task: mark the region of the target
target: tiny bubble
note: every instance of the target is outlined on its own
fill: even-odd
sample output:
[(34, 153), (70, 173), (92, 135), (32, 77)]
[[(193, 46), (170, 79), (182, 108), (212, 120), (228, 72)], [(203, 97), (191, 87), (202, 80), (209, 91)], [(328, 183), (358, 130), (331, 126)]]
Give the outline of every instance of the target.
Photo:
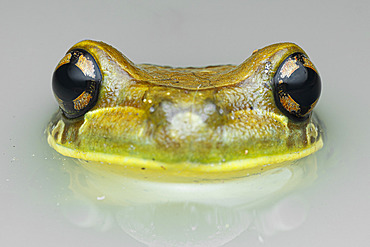
[(99, 196), (98, 195), (97, 200), (104, 200), (105, 198), (104, 194), (103, 196)]
[(261, 243), (264, 243), (264, 240), (262, 236), (260, 235), (259, 234), (258, 239)]

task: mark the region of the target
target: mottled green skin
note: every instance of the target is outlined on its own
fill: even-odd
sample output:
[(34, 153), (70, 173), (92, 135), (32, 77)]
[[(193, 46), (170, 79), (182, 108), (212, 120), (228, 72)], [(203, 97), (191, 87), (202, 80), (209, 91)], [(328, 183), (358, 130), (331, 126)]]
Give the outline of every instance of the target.
[[(76, 156), (72, 153), (64, 154), (79, 158), (78, 153), (95, 153), (99, 160), (99, 154), (116, 154), (122, 157), (135, 157), (140, 159), (164, 162), (168, 164), (183, 162), (202, 164), (219, 164), (230, 161), (241, 160), (252, 160), (259, 157), (267, 157), (285, 154), (293, 154), (312, 147), (321, 141), (321, 129), (316, 118), (311, 116), (306, 122), (293, 122), (281, 113), (275, 105), (271, 80), (282, 61), (292, 53), (304, 51), (296, 45), (291, 43), (275, 44), (254, 52), (245, 62), (238, 66), (229, 65), (200, 68), (174, 68), (151, 65), (135, 65), (115, 49), (101, 42), (89, 41), (82, 41), (70, 49), (83, 48), (95, 57), (103, 76), (98, 102), (85, 116), (72, 120), (65, 118), (60, 111), (55, 115), (48, 128), (49, 135), (57, 145), (76, 151)], [(101, 162), (106, 159), (101, 155)]]

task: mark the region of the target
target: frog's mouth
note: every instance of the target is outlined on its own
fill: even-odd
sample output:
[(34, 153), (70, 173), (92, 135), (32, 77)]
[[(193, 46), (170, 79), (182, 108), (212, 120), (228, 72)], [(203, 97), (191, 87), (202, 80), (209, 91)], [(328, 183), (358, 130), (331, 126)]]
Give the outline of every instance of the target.
[[(199, 116), (193, 115), (185, 111), (172, 116), (172, 121), (170, 125), (153, 125), (144, 113), (129, 107), (116, 107), (108, 109), (102, 109), (91, 111), (85, 115), (84, 119), (71, 121), (63, 117), (59, 112), (48, 128), (48, 142), (57, 151), (63, 155), (85, 160), (113, 164), (131, 170), (140, 172), (147, 171), (174, 173), (186, 176), (196, 176), (203, 172), (211, 177), (229, 176), (229, 175), (253, 173), (278, 166), (285, 162), (295, 160), (312, 154), (323, 146), (322, 131), (317, 119), (314, 115), (305, 125), (291, 123), (280, 116), (271, 113), (260, 119), (252, 112), (234, 115), (223, 128), (206, 125), (204, 121), (200, 121)], [(193, 129), (184, 130), (183, 119), (191, 121)], [(194, 139), (189, 133), (197, 135), (199, 139)], [(244, 117), (249, 121), (240, 121)], [(188, 136), (184, 135), (185, 130)]]

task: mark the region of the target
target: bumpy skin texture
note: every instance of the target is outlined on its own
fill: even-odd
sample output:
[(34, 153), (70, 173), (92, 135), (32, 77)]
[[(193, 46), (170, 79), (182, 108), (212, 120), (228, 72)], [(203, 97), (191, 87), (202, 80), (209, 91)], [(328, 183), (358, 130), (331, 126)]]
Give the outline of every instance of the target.
[(201, 68), (175, 68), (144, 64), (136, 65), (114, 48), (102, 42), (86, 40), (76, 44), (70, 50), (81, 49), (88, 51), (97, 61), (103, 78), (100, 87), (100, 91), (96, 105), (83, 116), (76, 119), (67, 119), (60, 110), (54, 116), (48, 127), (48, 141), (57, 151), (65, 155), (84, 159), (128, 166), (135, 169), (184, 170), (189, 173), (208, 172), (221, 172), (257, 169), (262, 167), (300, 158), (309, 155), (322, 147), (321, 128), (316, 117), (312, 115), (304, 122), (296, 122), (289, 119), (276, 107), (271, 80), (280, 64), (290, 55), (297, 52), (307, 55), (300, 47), (291, 43), (274, 44), (254, 52), (248, 59), (238, 66), (232, 65), (212, 66)]

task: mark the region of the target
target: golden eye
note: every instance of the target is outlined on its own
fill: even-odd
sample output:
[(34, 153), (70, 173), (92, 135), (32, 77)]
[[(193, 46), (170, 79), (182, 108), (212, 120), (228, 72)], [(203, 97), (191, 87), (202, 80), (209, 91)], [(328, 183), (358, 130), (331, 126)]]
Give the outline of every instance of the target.
[(321, 90), (321, 79), (315, 68), (309, 59), (303, 53), (294, 53), (286, 58), (278, 68), (273, 79), (275, 104), (282, 112), (291, 119), (297, 121), (303, 121), (309, 117), (320, 96)]
[(76, 118), (83, 115), (95, 105), (98, 97), (100, 82), (101, 84), (102, 76), (100, 70), (95, 60), (91, 54), (84, 50), (80, 49), (76, 49), (69, 52), (60, 62), (54, 72), (52, 79), (52, 86), (54, 94), (59, 104), (59, 105), (66, 117), (71, 118)]

